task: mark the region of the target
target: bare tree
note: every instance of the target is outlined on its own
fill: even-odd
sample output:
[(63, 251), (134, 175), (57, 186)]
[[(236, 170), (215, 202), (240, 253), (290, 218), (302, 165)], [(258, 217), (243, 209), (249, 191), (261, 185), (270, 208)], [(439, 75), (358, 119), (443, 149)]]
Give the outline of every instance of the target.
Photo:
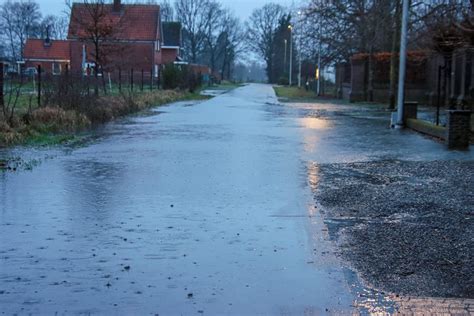
[(248, 36), (247, 39), (247, 43), (251, 49), (262, 57), (265, 61), (268, 78), (270, 78), (273, 64), (274, 47), (274, 34), (279, 25), (279, 22), (285, 13), (284, 8), (280, 5), (272, 3), (269, 3), (258, 9), (254, 10), (247, 23), (246, 26)]
[(43, 18), (40, 26), (41, 30), (41, 37), (44, 38), (48, 36), (53, 39), (66, 39), (67, 37), (69, 21), (65, 16), (48, 15)]
[(199, 55), (203, 48), (205, 41), (206, 27), (208, 23), (207, 18), (207, 14), (210, 1), (208, 0), (177, 0), (175, 3), (175, 9), (178, 20), (183, 24), (184, 50), (186, 56), (191, 62), (196, 63)]
[(159, 4), (160, 6), (161, 18), (163, 22), (169, 22), (174, 21), (174, 10), (172, 4), (167, 0), (162, 0)]
[(205, 48), (209, 55), (209, 65), (213, 71), (217, 70), (216, 69), (216, 63), (218, 48), (218, 41), (220, 33), (220, 27), (222, 24), (221, 16), (222, 17), (224, 12), (220, 4), (216, 1), (210, 0), (207, 6), (207, 9), (205, 13), (205, 19), (206, 21), (204, 37), (205, 39)]
[[(109, 57), (122, 53), (121, 51), (125, 46), (117, 44), (117, 37), (123, 30), (130, 21), (125, 21), (125, 15), (120, 15), (118, 20), (113, 20), (110, 13), (114, 8), (104, 0), (83, 0), (83, 3), (73, 3), (71, 10), (71, 22), (69, 30), (69, 36), (93, 45), (94, 71), (96, 79), (107, 63)], [(95, 88), (95, 94), (98, 95), (98, 86), (96, 83)]]
[(225, 78), (227, 72), (227, 78), (230, 79), (232, 66), (240, 54), (243, 52), (244, 34), (241, 30), (241, 24), (238, 18), (233, 15), (230, 11), (226, 10), (222, 16), (221, 28), (218, 39), (218, 55), (220, 58), (220, 68), (221, 78)]
[(4, 31), (4, 36), (10, 49), (10, 55), (14, 61), (21, 60), (23, 57), (23, 53), (25, 42), (28, 37), (34, 37), (38, 34), (41, 15), (39, 9), (39, 5), (35, 2), (31, 0), (23, 1), (14, 1), (8, 0), (0, 7), (0, 18)]

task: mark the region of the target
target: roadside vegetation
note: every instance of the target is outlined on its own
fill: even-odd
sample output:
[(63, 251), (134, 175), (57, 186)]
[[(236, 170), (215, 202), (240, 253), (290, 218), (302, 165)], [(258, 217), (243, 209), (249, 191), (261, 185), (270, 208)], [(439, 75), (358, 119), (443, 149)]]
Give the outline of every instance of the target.
[(273, 86), (274, 90), (278, 98), (289, 99), (287, 100), (304, 99), (313, 99), (317, 97), (316, 93), (315, 92), (311, 90), (307, 90), (303, 88), (299, 88), (294, 86)]
[[(119, 88), (117, 84), (107, 86), (107, 90), (98, 82), (91, 81), (86, 84), (84, 80), (65, 75), (44, 80), (40, 103), (31, 83), (18, 83), (14, 81), (6, 82), (4, 86), (5, 93), (3, 105), (0, 105), (0, 147), (4, 147), (19, 144), (31, 144), (40, 145), (61, 143), (75, 138), (74, 136), (93, 126), (104, 123), (129, 114), (141, 111), (148, 108), (183, 100), (196, 100), (210, 98), (201, 94), (201, 81), (194, 75), (173, 70), (170, 80), (161, 83), (169, 89), (165, 90), (155, 88), (135, 86), (135, 89), (123, 85)], [(231, 88), (224, 85), (224, 89)]]

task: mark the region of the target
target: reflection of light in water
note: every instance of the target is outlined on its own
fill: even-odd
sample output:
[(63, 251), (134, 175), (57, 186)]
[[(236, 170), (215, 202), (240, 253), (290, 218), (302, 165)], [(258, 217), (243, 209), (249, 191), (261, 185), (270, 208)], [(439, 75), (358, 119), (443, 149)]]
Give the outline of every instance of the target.
[(316, 163), (312, 162), (311, 161), (308, 165), (308, 183), (312, 191), (314, 192), (316, 191), (319, 180), (319, 167)]
[(305, 117), (300, 119), (299, 120), (299, 121), (302, 127), (309, 129), (325, 129), (329, 127), (330, 126), (329, 121), (324, 119), (313, 117)]
[(303, 129), (304, 146), (305, 152), (314, 152), (317, 147), (316, 145), (320, 139), (320, 135), (314, 130), (322, 130), (327, 129), (330, 125), (329, 121), (320, 118), (314, 117), (306, 117), (298, 119), (300, 125)]

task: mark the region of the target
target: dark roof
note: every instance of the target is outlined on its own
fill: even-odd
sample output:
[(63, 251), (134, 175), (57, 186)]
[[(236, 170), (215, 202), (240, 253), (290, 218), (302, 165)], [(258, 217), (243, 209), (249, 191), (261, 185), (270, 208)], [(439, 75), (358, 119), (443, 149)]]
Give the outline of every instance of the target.
[(163, 46), (175, 46), (180, 47), (181, 45), (181, 23), (179, 22), (163, 22), (162, 24)]
[[(103, 24), (103, 29), (112, 29), (113, 34), (107, 35), (117, 40), (150, 41), (154, 41), (159, 39), (158, 27), (160, 11), (159, 5), (121, 5), (121, 10), (118, 12), (113, 10), (113, 4), (105, 4), (103, 7), (103, 13), (104, 17), (100, 19)], [(92, 4), (74, 3), (72, 9), (71, 17), (68, 34), (68, 39), (86, 39), (89, 37), (86, 29), (88, 24), (92, 24), (92, 17), (89, 9)]]
[(27, 39), (24, 50), (24, 59), (40, 59), (63, 60), (70, 60), (70, 42), (66, 40), (51, 40), (49, 45), (45, 45), (45, 41), (41, 39)]

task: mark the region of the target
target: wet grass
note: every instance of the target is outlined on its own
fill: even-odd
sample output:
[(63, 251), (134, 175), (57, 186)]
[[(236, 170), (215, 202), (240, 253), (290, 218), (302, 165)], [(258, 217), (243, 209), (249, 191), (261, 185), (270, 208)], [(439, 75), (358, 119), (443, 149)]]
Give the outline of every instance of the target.
[(210, 86), (209, 89), (214, 90), (231, 90), (244, 86), (244, 84), (242, 83), (237, 83), (226, 81), (222, 81), (221, 84), (215, 85)]
[[(28, 112), (29, 105), (16, 108), (14, 127), (8, 125), (0, 120), (0, 147), (4, 147), (16, 145), (41, 146), (48, 146), (62, 144), (71, 142), (90, 127), (100, 124), (153, 107), (160, 106), (179, 101), (204, 100), (211, 98), (201, 94), (201, 88), (193, 92), (169, 90), (160, 90), (133, 92), (127, 95), (116, 95), (112, 94), (98, 98), (93, 105), (84, 112), (77, 110), (64, 110), (58, 107), (44, 107)], [(29, 113), (27, 122), (24, 119), (24, 114)]]
[(276, 92), (277, 97), (287, 99), (288, 101), (299, 100), (299, 101), (304, 100), (313, 100), (318, 99), (318, 98), (314, 92), (310, 90), (307, 90), (303, 88), (283, 86), (274, 86), (275, 94)]
[(43, 134), (39, 133), (27, 137), (25, 140), (25, 145), (34, 146), (49, 146), (62, 144), (69, 143), (79, 138), (72, 134)]

